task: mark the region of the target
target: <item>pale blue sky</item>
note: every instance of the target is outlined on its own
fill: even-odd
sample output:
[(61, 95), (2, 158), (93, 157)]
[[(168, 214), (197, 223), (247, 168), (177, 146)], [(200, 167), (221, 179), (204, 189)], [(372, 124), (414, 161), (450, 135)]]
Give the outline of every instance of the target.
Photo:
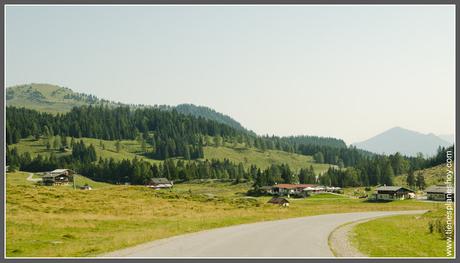
[(191, 103), (208, 106), (231, 116), (259, 134), (291, 135), (302, 134), (339, 137), (349, 143), (360, 141), (392, 127), (399, 126), (425, 133), (432, 132), (437, 134), (454, 133), (455, 51), (455, 6), (311, 6), (37, 6), (6, 6), (6, 86), (35, 82), (56, 84), (103, 98), (130, 103), (155, 104), (170, 104)]

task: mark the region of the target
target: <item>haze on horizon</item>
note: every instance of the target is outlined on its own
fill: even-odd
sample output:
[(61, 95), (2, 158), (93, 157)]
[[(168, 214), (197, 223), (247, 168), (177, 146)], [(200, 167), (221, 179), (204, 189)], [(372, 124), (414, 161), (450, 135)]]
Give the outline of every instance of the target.
[(359, 6), (329, 6), (325, 5), (285, 6), (22, 6), (6, 5), (6, 86), (30, 83), (51, 83), (110, 100), (139, 104), (173, 104), (190, 103), (207, 106), (232, 117), (248, 128), (259, 134), (329, 136), (343, 139), (348, 143), (362, 141), (394, 126), (398, 126), (424, 133), (453, 134), (455, 121), (455, 5)]

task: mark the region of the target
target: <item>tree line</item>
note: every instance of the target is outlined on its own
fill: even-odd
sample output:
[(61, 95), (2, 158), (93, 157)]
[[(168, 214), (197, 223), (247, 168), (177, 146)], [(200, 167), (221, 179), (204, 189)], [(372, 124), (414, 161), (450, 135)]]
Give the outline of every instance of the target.
[(6, 107), (6, 141), (8, 145), (18, 143), (21, 138), (47, 136), (68, 136), (77, 138), (86, 137), (107, 140), (113, 140), (132, 139), (140, 137), (152, 146), (152, 151), (148, 153), (150, 157), (162, 160), (172, 157), (181, 157), (195, 159), (203, 157), (203, 147), (206, 136), (212, 136), (223, 142), (239, 143), (262, 150), (279, 150), (307, 155), (320, 154), (324, 157), (318, 161), (345, 166), (354, 165), (361, 155), (359, 150), (352, 148), (347, 148), (342, 140), (312, 136), (279, 137), (275, 136), (258, 136), (212, 120), (179, 113), (175, 110), (166, 111), (156, 108), (137, 108), (133, 110), (127, 107), (89, 106), (75, 107), (68, 113), (54, 115), (24, 108)]
[(86, 146), (82, 140), (74, 143), (72, 147), (72, 153), (67, 155), (57, 156), (54, 152), (47, 156), (38, 154), (34, 158), (27, 152), (20, 154), (16, 147), (6, 149), (7, 156), (6, 160), (10, 170), (21, 170), (33, 172), (44, 172), (64, 167), (75, 170), (78, 173), (94, 180), (107, 182), (117, 184), (123, 183), (140, 184), (145, 184), (152, 178), (164, 177), (176, 181), (187, 181), (195, 179), (231, 179), (236, 181), (247, 180), (252, 180), (249, 173), (248, 169), (245, 169), (242, 163), (235, 164), (227, 159), (222, 160), (209, 160), (188, 162), (183, 160), (178, 160), (168, 159), (158, 164), (152, 163), (136, 158), (129, 160), (116, 161), (112, 158), (107, 159), (97, 158), (94, 146), (92, 145)]

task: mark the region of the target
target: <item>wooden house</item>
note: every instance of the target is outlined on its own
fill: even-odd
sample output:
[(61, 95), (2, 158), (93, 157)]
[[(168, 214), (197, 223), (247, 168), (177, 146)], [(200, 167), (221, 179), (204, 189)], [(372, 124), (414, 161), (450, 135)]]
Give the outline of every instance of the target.
[(427, 188), (425, 191), (427, 195), (427, 199), (429, 200), (440, 201), (445, 201), (449, 199), (450, 200), (454, 201), (454, 195), (453, 190), (449, 191), (448, 187), (445, 185), (435, 185)]
[(75, 171), (68, 169), (57, 169), (52, 171), (48, 172), (42, 177), (42, 181), (43, 185), (65, 185), (70, 183), (73, 182), (74, 178)]
[(416, 193), (412, 190), (404, 187), (398, 186), (381, 186), (377, 188), (376, 189), (376, 193), (373, 194), (371, 198), (373, 200), (379, 200), (386, 201), (399, 200), (410, 199), (414, 197)]

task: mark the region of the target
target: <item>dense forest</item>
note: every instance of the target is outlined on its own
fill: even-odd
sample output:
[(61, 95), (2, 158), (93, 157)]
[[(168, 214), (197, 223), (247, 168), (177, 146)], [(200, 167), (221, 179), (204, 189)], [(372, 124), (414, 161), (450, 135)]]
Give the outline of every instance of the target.
[(224, 142), (234, 142), (243, 143), (248, 147), (254, 147), (261, 150), (274, 149), (306, 155), (314, 155), (317, 162), (335, 164), (341, 167), (355, 165), (363, 158), (370, 154), (352, 147), (348, 148), (342, 140), (312, 136), (281, 137), (273, 136), (257, 136), (212, 120), (208, 120), (204, 118), (181, 114), (174, 110), (166, 111), (154, 108), (146, 108), (133, 110), (128, 107), (111, 108), (106, 106), (85, 106), (73, 108), (69, 113), (53, 115), (23, 108), (7, 107), (6, 114), (6, 141), (8, 145), (16, 143), (22, 138), (33, 136), (68, 136), (78, 138), (85, 137), (109, 140), (133, 139), (139, 136), (153, 147), (153, 151), (148, 154), (153, 158), (162, 160), (172, 157), (189, 157), (195, 159), (203, 157), (203, 146), (210, 143), (205, 140), (205, 136), (215, 137), (215, 145)]

